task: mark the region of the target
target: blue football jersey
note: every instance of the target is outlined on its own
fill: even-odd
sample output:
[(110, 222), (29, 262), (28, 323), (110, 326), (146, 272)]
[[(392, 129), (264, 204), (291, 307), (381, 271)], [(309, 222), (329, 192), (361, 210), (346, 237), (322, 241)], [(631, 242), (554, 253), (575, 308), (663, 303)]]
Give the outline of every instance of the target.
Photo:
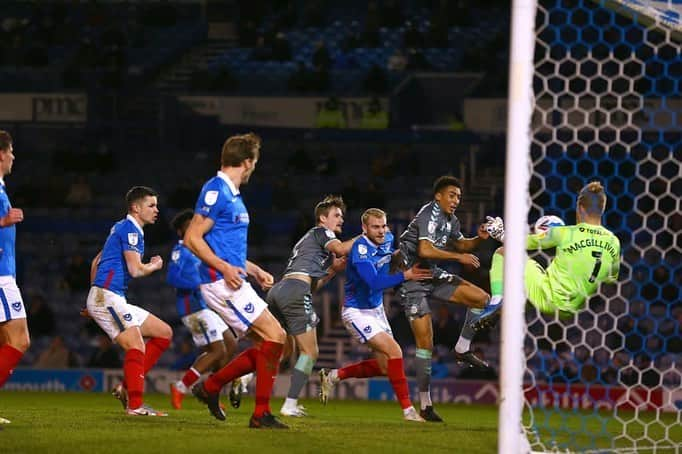
[(131, 277), (127, 267), (124, 255), (124, 251), (131, 251), (139, 253), (141, 257), (144, 255), (144, 236), (142, 228), (139, 226), (132, 216), (127, 215), (125, 219), (119, 221), (113, 226), (102, 250), (102, 253), (93, 285), (107, 289), (124, 297)]
[(184, 246), (182, 241), (179, 241), (172, 250), (171, 257), (168, 267), (167, 282), (176, 289), (176, 305), (179, 316), (182, 317), (207, 308), (206, 304), (199, 289), (201, 281), (199, 275), (199, 268), (201, 261), (188, 248)]
[(383, 244), (377, 246), (364, 235), (355, 241), (350, 252), (346, 268), (345, 298), (344, 306), (361, 309), (370, 309), (378, 307), (383, 304), (383, 291), (404, 281), (404, 273), (390, 275), (389, 271), (393, 248), (393, 236), (389, 231)]
[[(249, 223), (249, 215), (242, 199), (240, 192), (223, 172), (218, 172), (218, 176), (211, 178), (203, 187), (195, 207), (195, 213), (211, 219), (214, 223), (213, 227), (205, 234), (204, 239), (211, 248), (215, 255), (234, 266), (246, 268), (248, 227)], [(223, 278), (221, 273), (202, 262), (199, 269), (201, 283), (209, 283)]]
[[(0, 276), (11, 276), (16, 277), (15, 253), (16, 227), (13, 223), (13, 225), (0, 228)], [(0, 181), (0, 217), (6, 216), (11, 208), (11, 204), (5, 189), (4, 183)]]

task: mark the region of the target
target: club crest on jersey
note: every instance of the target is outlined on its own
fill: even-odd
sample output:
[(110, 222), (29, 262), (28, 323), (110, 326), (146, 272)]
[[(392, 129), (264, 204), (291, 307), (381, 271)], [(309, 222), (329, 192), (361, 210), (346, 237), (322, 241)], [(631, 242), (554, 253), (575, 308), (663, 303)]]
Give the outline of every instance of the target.
[(332, 238), (336, 238), (335, 233), (329, 229), (325, 229), (325, 233), (327, 237)]
[(366, 334), (370, 334), (372, 332), (372, 328), (371, 325), (367, 325), (367, 326), (363, 328), (363, 330)]
[(368, 251), (367, 247), (364, 245), (363, 244), (359, 244), (358, 247), (358, 253), (361, 255), (366, 255)]
[(428, 231), (431, 235), (432, 234), (435, 232), (437, 224), (435, 221), (429, 221), (428, 224)]
[(209, 333), (211, 337), (215, 337), (217, 334), (217, 330), (215, 329), (211, 329)]
[(132, 319), (132, 315), (129, 313), (123, 315), (123, 319), (128, 322), (130, 322)]
[(245, 307), (244, 305), (244, 311), (250, 314), (254, 312), (255, 309), (253, 304), (252, 303), (248, 303)]
[(174, 250), (176, 251), (172, 251), (171, 257), (172, 261), (176, 262), (179, 260), (180, 256), (180, 251), (178, 250)]
[(22, 307), (22, 303), (20, 302), (14, 302), (16, 303), (12, 303), (12, 307), (15, 311), (19, 312), (20, 311)]
[(245, 212), (246, 213), (240, 213), (236, 215), (235, 216), (234, 222), (237, 223), (244, 223), (248, 224), (250, 220), (249, 215), (249, 214)]
[(136, 246), (138, 243), (138, 233), (128, 233), (128, 243), (133, 246)]

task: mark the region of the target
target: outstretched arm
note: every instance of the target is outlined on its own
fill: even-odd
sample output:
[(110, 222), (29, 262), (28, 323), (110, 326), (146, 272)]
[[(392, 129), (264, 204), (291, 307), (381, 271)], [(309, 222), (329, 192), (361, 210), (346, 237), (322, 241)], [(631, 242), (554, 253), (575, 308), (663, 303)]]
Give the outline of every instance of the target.
[(429, 240), (419, 240), (417, 253), (420, 258), (430, 260), (439, 260), (456, 261), (465, 265), (469, 265), (476, 268), (480, 267), (480, 262), (477, 256), (467, 253), (462, 253), (438, 249)]

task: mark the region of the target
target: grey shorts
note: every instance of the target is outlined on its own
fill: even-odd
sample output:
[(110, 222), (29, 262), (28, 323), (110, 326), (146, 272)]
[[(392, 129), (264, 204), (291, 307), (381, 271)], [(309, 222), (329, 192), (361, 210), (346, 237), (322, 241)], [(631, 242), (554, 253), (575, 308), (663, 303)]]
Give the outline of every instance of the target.
[(431, 313), (428, 299), (433, 298), (448, 301), (453, 293), (462, 281), (461, 277), (447, 273), (440, 273), (439, 277), (429, 282), (411, 281), (404, 282), (399, 288), (399, 292), (403, 309), (408, 320), (412, 321)]
[(312, 303), (312, 296), (309, 284), (297, 279), (283, 279), (273, 286), (268, 293), (266, 300), (272, 313), (279, 321), (282, 326), (289, 335), (298, 335), (309, 331), (315, 328), (319, 322), (319, 318), (315, 312)]

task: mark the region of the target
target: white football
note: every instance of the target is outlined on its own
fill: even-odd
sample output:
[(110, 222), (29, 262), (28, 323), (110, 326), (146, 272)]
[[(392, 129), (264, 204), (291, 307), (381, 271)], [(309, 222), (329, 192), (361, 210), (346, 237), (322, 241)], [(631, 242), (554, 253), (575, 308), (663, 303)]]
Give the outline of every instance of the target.
[(565, 222), (557, 216), (553, 215), (546, 215), (541, 217), (535, 222), (534, 227), (534, 234), (543, 233), (554, 227), (561, 226), (565, 226)]

